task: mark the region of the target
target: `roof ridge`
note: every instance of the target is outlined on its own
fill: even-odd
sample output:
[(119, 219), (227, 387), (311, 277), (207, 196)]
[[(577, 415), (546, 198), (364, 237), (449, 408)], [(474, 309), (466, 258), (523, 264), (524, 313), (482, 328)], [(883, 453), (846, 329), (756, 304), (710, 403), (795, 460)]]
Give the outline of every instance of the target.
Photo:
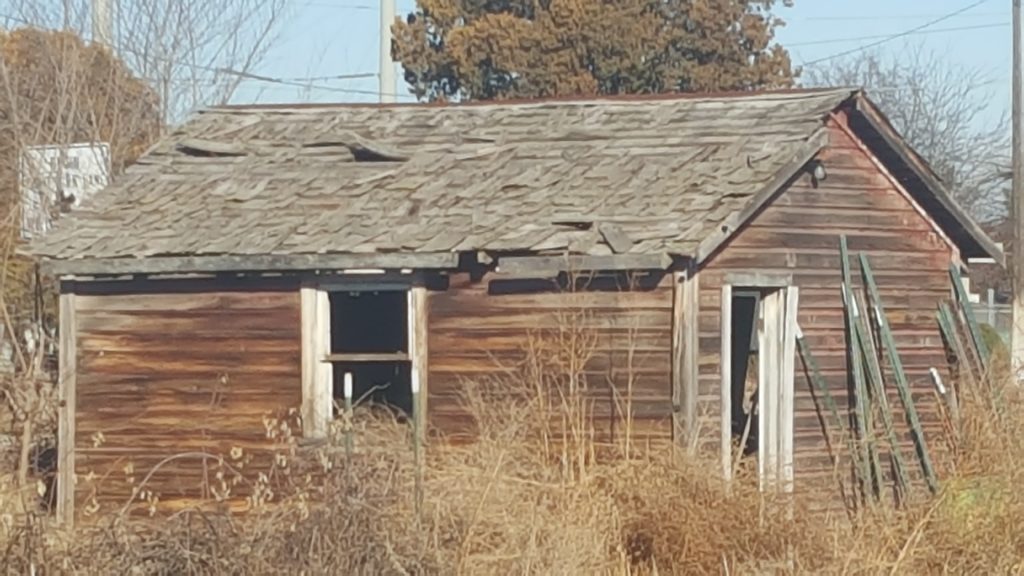
[(694, 101), (771, 100), (794, 99), (844, 95), (848, 97), (863, 92), (863, 88), (851, 86), (795, 88), (755, 91), (686, 92), (577, 96), (564, 96), (524, 99), (493, 100), (460, 102), (420, 102), (394, 103), (359, 102), (317, 102), (295, 103), (238, 104), (216, 105), (201, 109), (199, 113), (222, 112), (234, 113), (254, 111), (285, 112), (296, 110), (321, 110), (345, 108), (370, 109), (395, 108), (423, 108), (456, 109), (496, 107), (504, 108), (555, 105), (590, 105), (602, 103), (644, 104), (683, 101), (690, 102)]

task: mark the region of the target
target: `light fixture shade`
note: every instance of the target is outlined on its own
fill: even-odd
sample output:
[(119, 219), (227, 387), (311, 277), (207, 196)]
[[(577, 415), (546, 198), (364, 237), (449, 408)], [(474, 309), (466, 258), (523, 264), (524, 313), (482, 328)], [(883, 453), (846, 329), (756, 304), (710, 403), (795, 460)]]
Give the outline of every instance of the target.
[(824, 181), (827, 177), (827, 172), (823, 163), (816, 161), (813, 167), (813, 177), (818, 181)]

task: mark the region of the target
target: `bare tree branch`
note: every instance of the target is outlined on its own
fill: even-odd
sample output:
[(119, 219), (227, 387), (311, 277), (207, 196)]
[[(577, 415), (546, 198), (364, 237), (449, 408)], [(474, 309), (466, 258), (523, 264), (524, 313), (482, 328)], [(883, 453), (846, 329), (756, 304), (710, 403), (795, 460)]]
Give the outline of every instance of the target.
[(1009, 143), (1009, 121), (1001, 107), (993, 106), (991, 86), (995, 83), (981, 71), (952, 64), (941, 55), (911, 46), (893, 54), (863, 53), (849, 59), (831, 62), (825, 67), (813, 67), (804, 71), (804, 82), (810, 85), (839, 85), (864, 87), (897, 128), (932, 166), (942, 179), (950, 186), (958, 200), (981, 222), (990, 222), (1003, 218), (1007, 211), (1006, 181), (1001, 175), (1008, 163)]
[[(203, 106), (227, 103), (243, 80), (257, 68), (276, 39), (286, 11), (286, 0), (133, 0), (119, 3), (115, 18), (113, 49), (137, 75), (151, 84), (159, 95), (163, 124), (168, 125), (181, 121), (191, 112)], [(48, 28), (69, 28), (86, 38), (90, 27), (89, 1), (84, 0), (66, 1), (60, 4), (39, 2), (35, 0), (0, 0), (3, 14), (20, 22)]]

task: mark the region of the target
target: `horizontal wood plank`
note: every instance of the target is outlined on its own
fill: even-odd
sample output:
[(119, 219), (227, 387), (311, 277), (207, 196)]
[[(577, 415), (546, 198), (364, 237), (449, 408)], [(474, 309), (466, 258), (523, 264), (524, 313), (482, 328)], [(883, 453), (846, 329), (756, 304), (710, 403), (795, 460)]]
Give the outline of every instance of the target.
[[(104, 506), (123, 505), (131, 499), (132, 484), (126, 477), (126, 467), (139, 478), (164, 461), (146, 486), (162, 499), (200, 500), (211, 496), (203, 491), (214, 474), (211, 461), (200, 458), (177, 459), (176, 455), (195, 452), (230, 459), (232, 453), (261, 454), (256, 460), (267, 466), (279, 441), (268, 437), (268, 423), (291, 422), (301, 403), (300, 372), (299, 302), (297, 289), (260, 291), (251, 286), (226, 285), (215, 280), (195, 280), (191, 286), (177, 283), (172, 293), (148, 289), (136, 292), (114, 288), (107, 295), (96, 289), (82, 297), (79, 328), (76, 461), (78, 511), (84, 509), (86, 500), (94, 500)], [(242, 499), (247, 491), (240, 487), (231, 498)]]
[[(840, 289), (839, 235), (846, 234), (853, 255), (864, 251), (872, 263), (894, 335), (913, 388), (915, 400), (929, 438), (939, 438), (941, 433), (937, 407), (928, 374), (929, 367), (945, 365), (945, 352), (933, 314), (937, 304), (951, 295), (947, 269), (953, 258), (950, 247), (856, 143), (845, 132), (836, 128), (831, 131), (830, 147), (821, 155), (828, 178), (815, 184), (806, 174), (794, 182), (710, 261), (702, 273), (701, 285), (699, 413), (708, 415), (702, 445), (716, 451), (720, 442), (720, 328), (721, 286), (731, 274), (788, 273), (800, 290), (799, 324), (838, 405), (848, 408), (845, 324)], [(797, 492), (808, 490), (833, 474), (822, 428), (822, 414), (806, 367), (797, 359), (794, 404), (794, 442)], [(895, 394), (890, 400), (899, 434), (910, 444), (910, 436)], [(856, 258), (851, 266), (855, 277), (860, 278)]]

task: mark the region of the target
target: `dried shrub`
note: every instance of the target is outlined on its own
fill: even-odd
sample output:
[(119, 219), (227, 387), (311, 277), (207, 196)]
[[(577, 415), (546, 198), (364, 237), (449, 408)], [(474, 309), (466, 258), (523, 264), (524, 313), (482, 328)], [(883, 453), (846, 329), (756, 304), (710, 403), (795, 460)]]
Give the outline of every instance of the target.
[[(566, 450), (594, 436), (561, 428), (574, 422), (573, 410), (587, 411), (587, 402), (563, 395), (573, 379), (554, 377), (557, 366), (535, 351), (523, 365), (501, 377), (463, 386), (463, 404), (473, 418), (475, 440), (464, 442), (431, 441), (418, 481), (408, 423), (382, 411), (358, 411), (350, 426), (341, 419), (323, 445), (307, 446), (285, 433), (287, 447), (262, 474), (271, 479), (272, 497), (251, 504), (248, 513), (232, 514), (188, 509), (158, 518), (110, 513), (68, 535), (54, 529), (39, 514), (19, 512), (6, 505), (0, 532), (0, 552), (8, 573), (248, 574), (253, 573), (535, 574), (964, 573), (1022, 573), (1024, 500), (1017, 495), (1024, 444), (1014, 433), (1022, 424), (1020, 392), (1012, 382), (992, 377), (976, 388), (962, 387), (962, 447), (939, 496), (899, 511), (879, 508), (862, 512), (852, 523), (808, 511), (813, 501), (768, 496), (740, 478), (728, 487), (719, 480), (717, 462), (687, 457), (669, 446), (632, 444), (626, 457), (626, 443)], [(422, 502), (417, 502), (417, 482), (422, 482)]]

